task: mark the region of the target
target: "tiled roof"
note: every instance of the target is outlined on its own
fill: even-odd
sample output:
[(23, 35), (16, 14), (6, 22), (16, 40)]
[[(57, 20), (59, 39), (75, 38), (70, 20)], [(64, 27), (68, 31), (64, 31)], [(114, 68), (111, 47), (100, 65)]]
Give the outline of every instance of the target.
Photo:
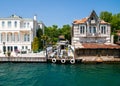
[(80, 20), (76, 20), (72, 23), (77, 24), (81, 24), (86, 22), (88, 18), (84, 18)]
[(114, 44), (106, 44), (94, 43), (82, 43), (83, 48), (89, 49), (87, 48), (91, 49), (95, 49), (99, 48), (106, 49), (115, 49), (113, 48), (117, 49), (120, 49), (120, 45)]
[(101, 20), (101, 22), (99, 23), (104, 24), (108, 24), (110, 23), (103, 21), (105, 20)]
[[(73, 23), (76, 24), (82, 24), (86, 22), (88, 18), (87, 16), (86, 18), (84, 18), (80, 20), (74, 20)], [(105, 20), (101, 20), (100, 23), (103, 24), (108, 24), (110, 23), (103, 21)]]
[(120, 30), (116, 30), (116, 33), (119, 37), (120, 35)]

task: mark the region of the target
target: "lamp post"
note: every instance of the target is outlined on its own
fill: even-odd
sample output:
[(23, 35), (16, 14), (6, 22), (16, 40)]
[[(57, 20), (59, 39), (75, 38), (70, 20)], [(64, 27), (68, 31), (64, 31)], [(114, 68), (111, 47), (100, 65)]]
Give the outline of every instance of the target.
[(3, 49), (4, 55), (6, 50), (5, 43), (5, 42), (3, 42)]

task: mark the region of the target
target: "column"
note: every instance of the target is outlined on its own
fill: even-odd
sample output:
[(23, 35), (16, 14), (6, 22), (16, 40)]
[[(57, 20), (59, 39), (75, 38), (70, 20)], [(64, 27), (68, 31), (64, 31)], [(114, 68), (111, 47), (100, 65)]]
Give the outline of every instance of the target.
[(0, 34), (0, 44), (1, 42), (1, 32)]
[(14, 32), (13, 34), (12, 32), (12, 42), (15, 42)]
[(106, 27), (106, 35), (108, 35), (108, 29), (106, 25), (105, 29)]
[(29, 42), (31, 42), (31, 30), (29, 33)]
[(18, 42), (21, 42), (21, 33), (19, 32), (18, 34), (19, 38), (18, 36), (19, 40)]
[(4, 41), (7, 43), (7, 33), (6, 32), (4, 36), (6, 36), (3, 38), (6, 38)]

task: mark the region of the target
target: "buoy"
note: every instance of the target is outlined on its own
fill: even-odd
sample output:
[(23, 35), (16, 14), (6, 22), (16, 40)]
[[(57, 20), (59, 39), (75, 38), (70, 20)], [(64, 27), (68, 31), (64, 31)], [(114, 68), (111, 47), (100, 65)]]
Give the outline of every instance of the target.
[(65, 59), (61, 59), (61, 63), (65, 63), (67, 61)]
[(54, 57), (52, 60), (53, 63), (56, 63), (56, 59)]
[(71, 59), (70, 62), (72, 64), (76, 63), (75, 62), (75, 59)]

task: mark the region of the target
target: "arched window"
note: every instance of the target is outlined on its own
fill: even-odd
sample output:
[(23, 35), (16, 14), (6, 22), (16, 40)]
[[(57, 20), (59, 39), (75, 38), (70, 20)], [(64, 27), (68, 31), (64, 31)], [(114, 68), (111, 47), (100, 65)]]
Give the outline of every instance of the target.
[(24, 28), (26, 28), (26, 23), (24, 23)]
[(5, 22), (3, 20), (2, 22), (2, 27), (6, 26), (5, 25)]
[(27, 28), (29, 28), (29, 23), (27, 23)]
[(11, 25), (11, 21), (8, 21), (8, 26), (10, 29)]
[(15, 29), (17, 26), (17, 21), (15, 21), (14, 23)]

